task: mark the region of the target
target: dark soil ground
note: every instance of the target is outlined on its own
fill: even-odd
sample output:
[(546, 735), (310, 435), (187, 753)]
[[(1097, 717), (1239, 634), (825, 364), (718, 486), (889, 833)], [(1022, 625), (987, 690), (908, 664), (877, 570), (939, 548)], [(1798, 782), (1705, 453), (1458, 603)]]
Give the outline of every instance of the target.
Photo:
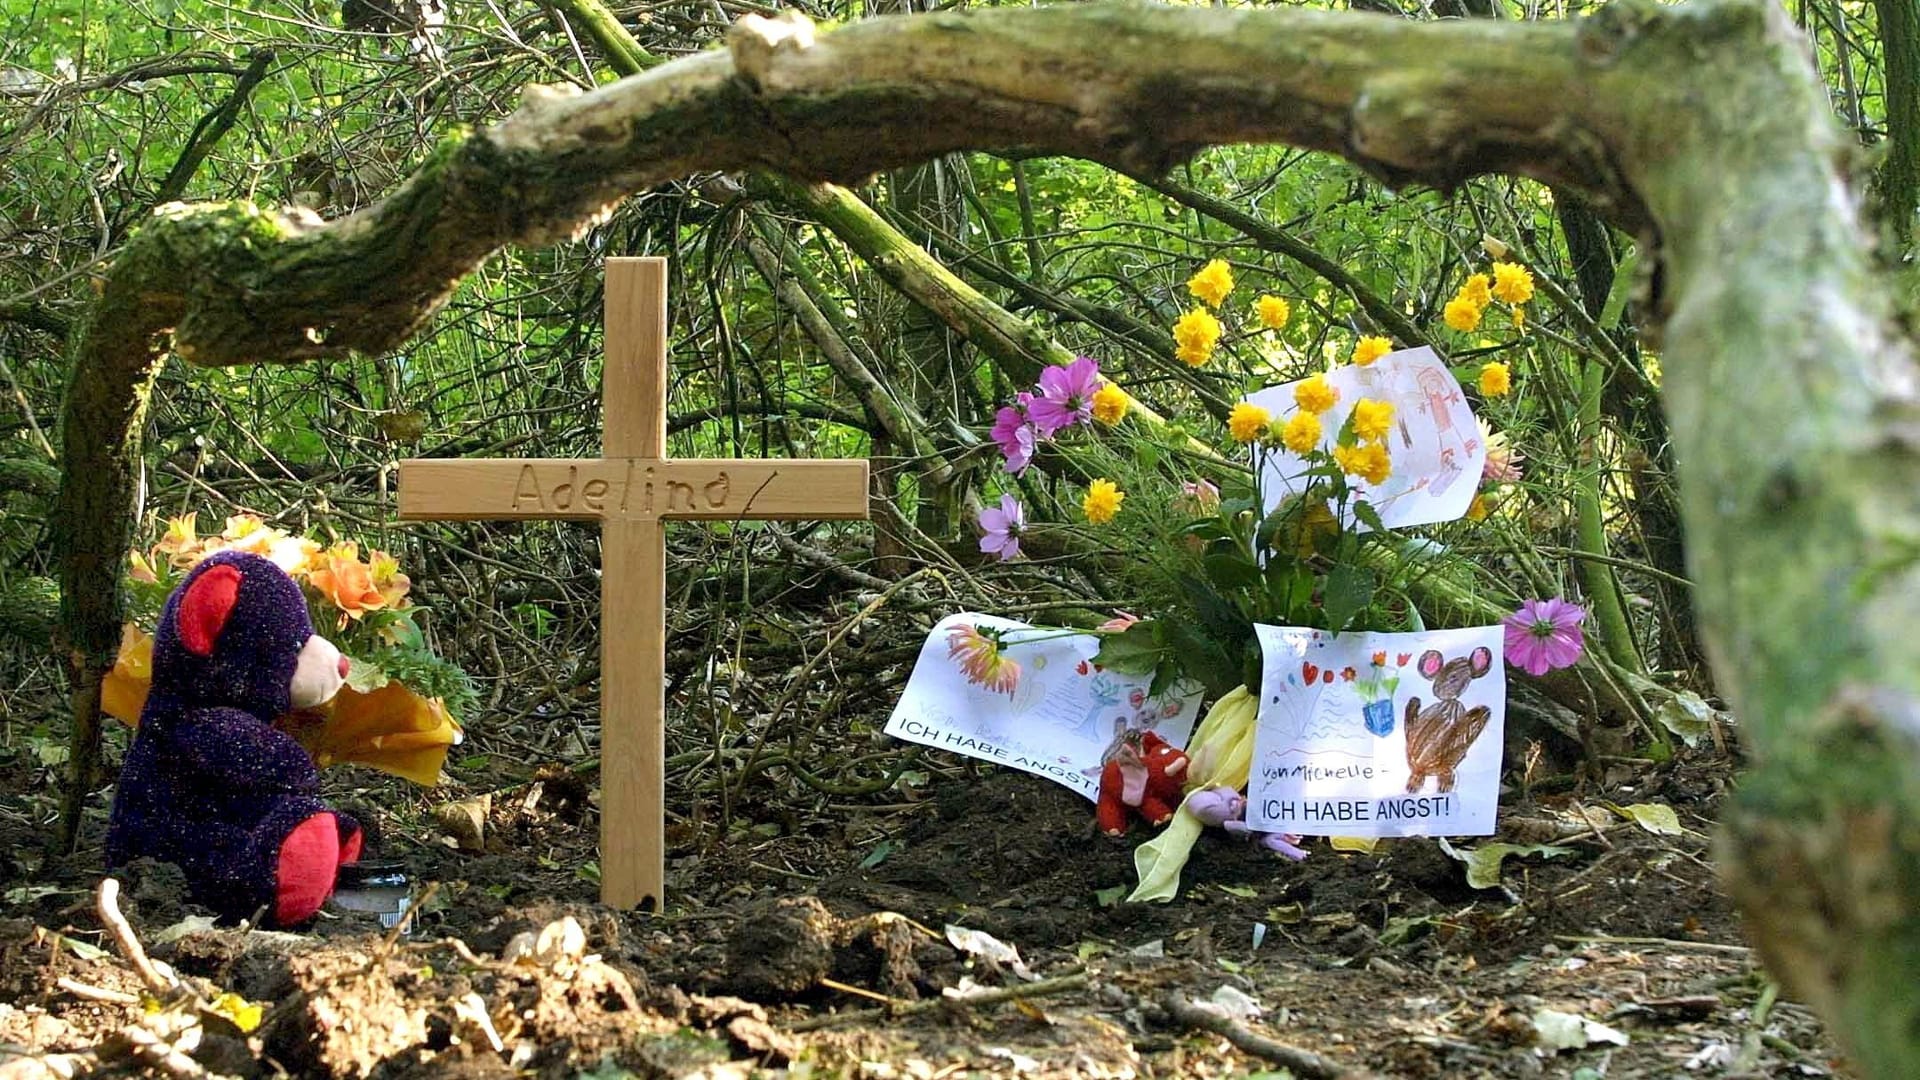
[[(1510, 857), (1498, 888), (1469, 888), (1462, 865), (1430, 839), (1384, 842), (1374, 854), (1336, 854), (1320, 843), (1297, 865), (1212, 834), (1197, 846), (1180, 900), (1159, 906), (1114, 902), (1133, 876), (1128, 846), (1097, 836), (1085, 801), (1042, 779), (927, 757), (926, 783), (798, 814), (748, 790), (732, 820), (685, 792), (699, 812), (673, 824), (669, 909), (657, 916), (611, 911), (595, 904), (595, 801), (589, 781), (566, 771), (424, 794), (344, 769), (327, 774), (342, 796), (385, 800), (383, 849), (432, 890), (407, 937), (387, 936), (365, 916), (333, 912), (304, 937), (193, 927), (172, 867), (141, 867), (126, 875), (124, 908), (138, 936), (206, 1002), (227, 991), (264, 1008), (256, 1027), (234, 999), (200, 1011), (179, 995), (157, 1013), (96, 912), (97, 848), (64, 865), (38, 855), (53, 814), (41, 767), (14, 759), (0, 803), (6, 917), (0, 920), (0, 1078), (82, 1072), (187, 1076), (564, 1077), (1195, 1077), (1334, 1073), (1420, 1078), (1824, 1076), (1843, 1068), (1809, 1012), (1776, 994), (1747, 948), (1709, 864), (1707, 836), (1732, 763), (1699, 750), (1671, 764), (1614, 766), (1606, 781), (1505, 802), (1500, 840), (1566, 847), (1558, 857)], [(1560, 1049), (1543, 1044), (1542, 1009), (1600, 1022), (1626, 1041)], [(948, 944), (949, 925), (982, 931), (1017, 949), (1037, 982)], [(1657, 836), (1607, 810), (1607, 804), (1670, 804), (1687, 832)], [(1205, 1028), (1185, 1004), (1227, 999), (1258, 1002), (1227, 1035)], [(972, 987), (1022, 990), (986, 1004), (942, 997)], [(191, 1051), (168, 1059), (155, 1039)], [(1288, 1060), (1272, 1043), (1314, 1054)]]

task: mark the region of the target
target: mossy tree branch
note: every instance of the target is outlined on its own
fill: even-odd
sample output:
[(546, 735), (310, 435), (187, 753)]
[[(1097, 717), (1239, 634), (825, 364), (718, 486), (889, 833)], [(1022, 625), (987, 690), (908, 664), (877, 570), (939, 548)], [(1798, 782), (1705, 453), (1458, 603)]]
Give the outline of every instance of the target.
[(79, 336), (65, 418), (65, 478), (55, 519), (61, 563), (63, 637), (76, 665), (76, 721), (91, 722), (120, 617), (120, 571), (130, 533), (135, 431), (155, 367), (167, 352), (202, 365), (303, 360), (393, 348), (414, 333), (462, 276), (504, 243), (541, 244), (567, 236), (626, 193), (698, 170), (771, 169), (805, 180), (849, 180), (965, 147), (1065, 153), (1150, 175), (1210, 144), (1269, 140), (1340, 153), (1390, 182), (1450, 186), (1480, 172), (1513, 171), (1578, 190), (1617, 223), (1642, 230), (1663, 289), (1650, 316), (1665, 327), (1666, 394), (1705, 637), (1724, 691), (1749, 729), (1760, 765), (1728, 815), (1722, 851), (1727, 877), (1771, 966), (1833, 1025), (1865, 1076), (1920, 1076), (1920, 841), (1920, 469), (1920, 419), (1911, 346), (1891, 328), (1891, 289), (1875, 268), (1857, 206), (1854, 159), (1791, 24), (1768, 0), (1720, 0), (1677, 7), (1621, 0), (1581, 23), (1410, 22), (1348, 13), (1083, 5), (871, 20), (814, 40), (807, 26), (752, 20), (737, 28), (728, 49), (689, 57), (581, 96), (539, 91), (499, 126), (452, 141), (386, 202), (330, 225), (242, 206), (165, 208), (122, 252)]

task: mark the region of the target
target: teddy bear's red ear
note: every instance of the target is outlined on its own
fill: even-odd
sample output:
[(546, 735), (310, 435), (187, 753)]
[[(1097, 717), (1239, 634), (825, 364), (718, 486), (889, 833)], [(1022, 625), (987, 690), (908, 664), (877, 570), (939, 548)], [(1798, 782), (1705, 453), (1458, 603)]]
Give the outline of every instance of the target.
[(237, 569), (229, 565), (220, 565), (204, 571), (186, 591), (177, 610), (176, 619), (179, 639), (189, 652), (201, 657), (210, 656), (224, 624), (236, 603), (242, 576)]

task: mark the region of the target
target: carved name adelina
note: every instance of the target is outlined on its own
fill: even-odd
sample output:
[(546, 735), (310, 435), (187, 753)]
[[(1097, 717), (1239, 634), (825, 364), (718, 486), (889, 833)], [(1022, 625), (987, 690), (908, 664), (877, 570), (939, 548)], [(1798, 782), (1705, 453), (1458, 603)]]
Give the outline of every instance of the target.
[(730, 478), (723, 469), (704, 485), (656, 477), (656, 468), (629, 460), (588, 467), (588, 476), (582, 480), (580, 465), (539, 467), (531, 463), (522, 464), (511, 499), (513, 512), (550, 512), (585, 511), (647, 514), (725, 510), (730, 493)]

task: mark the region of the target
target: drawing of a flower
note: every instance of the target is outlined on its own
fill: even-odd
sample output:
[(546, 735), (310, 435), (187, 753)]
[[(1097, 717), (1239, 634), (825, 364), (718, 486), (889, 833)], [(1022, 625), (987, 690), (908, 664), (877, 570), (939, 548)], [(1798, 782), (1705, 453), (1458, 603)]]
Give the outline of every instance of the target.
[(1531, 600), (1524, 602), (1516, 612), (1502, 620), (1505, 631), (1506, 661), (1537, 677), (1553, 670), (1571, 666), (1583, 654), (1584, 644), (1581, 624), (1586, 616), (1585, 609), (1555, 596), (1547, 600)]
[(970, 682), (994, 692), (1012, 694), (1018, 685), (1021, 672), (1020, 665), (1006, 655), (998, 632), (970, 625), (961, 625), (951, 629), (948, 634), (949, 658), (954, 661)]

